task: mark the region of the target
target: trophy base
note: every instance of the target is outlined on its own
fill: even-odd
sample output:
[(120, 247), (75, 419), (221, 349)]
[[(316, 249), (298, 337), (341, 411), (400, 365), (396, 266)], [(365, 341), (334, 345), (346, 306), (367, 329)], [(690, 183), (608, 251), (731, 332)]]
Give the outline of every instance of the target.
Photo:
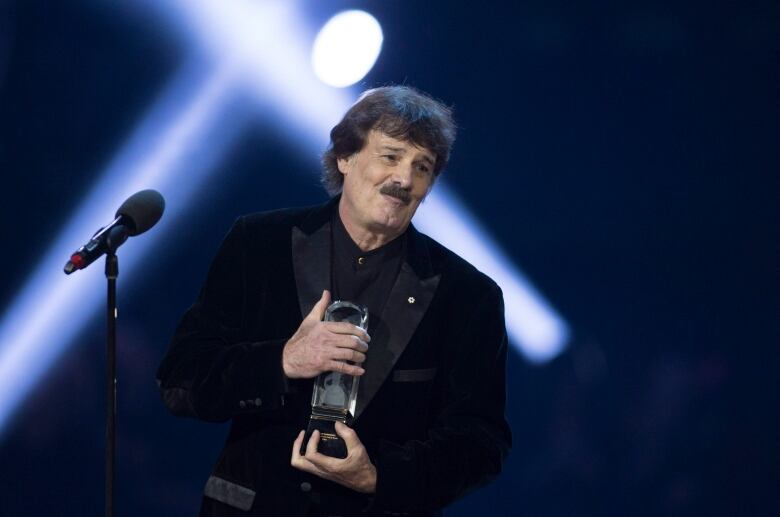
[(320, 432), (320, 439), (317, 447), (317, 451), (327, 456), (343, 459), (347, 457), (347, 449), (345, 441), (337, 435), (335, 429), (335, 424), (336, 420), (319, 417), (312, 415), (301, 446), (300, 454), (305, 456), (307, 443), (316, 429)]

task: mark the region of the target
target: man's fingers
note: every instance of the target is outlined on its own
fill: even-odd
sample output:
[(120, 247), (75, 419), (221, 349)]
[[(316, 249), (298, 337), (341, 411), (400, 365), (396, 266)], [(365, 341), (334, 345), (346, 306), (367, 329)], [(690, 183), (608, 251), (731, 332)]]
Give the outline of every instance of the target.
[(348, 364), (342, 361), (334, 360), (330, 360), (327, 370), (349, 375), (358, 376), (363, 375), (366, 371), (361, 367), (357, 366)]
[(310, 437), (306, 447), (306, 452), (305, 454), (307, 458), (317, 453), (317, 447), (320, 440), (320, 432), (317, 430), (315, 430)]
[[(310, 461), (306, 456), (302, 456), (300, 453), (301, 446), (305, 435), (305, 431), (301, 431), (298, 435), (294, 443), (291, 458), (291, 466), (300, 470), (322, 477), (324, 473)], [(309, 455), (308, 445), (306, 454)], [(309, 444), (313, 441), (310, 439)]]
[[(302, 460), (308, 462), (315, 472), (322, 477), (328, 478), (329, 474), (337, 470), (340, 463), (345, 460), (333, 458), (318, 452), (317, 448), (320, 438), (320, 432), (315, 430), (310, 439), (306, 449), (306, 453)], [(316, 442), (315, 440), (316, 433)]]
[(334, 337), (333, 345), (334, 344), (340, 348), (345, 348), (358, 351), (364, 353), (368, 352), (369, 345), (359, 337), (352, 335), (338, 335)]
[(319, 475), (326, 475), (334, 470), (338, 464), (333, 462), (344, 461), (335, 459), (318, 452), (317, 449), (321, 436), (319, 431), (315, 430), (312, 434), (306, 448), (306, 454), (302, 459), (308, 462), (319, 471)]
[(347, 425), (337, 421), (335, 424), (335, 428), (336, 434), (344, 440), (346, 444), (348, 452), (359, 446), (363, 444), (359, 439), (356, 432)]
[(327, 479), (327, 473), (318, 467), (305, 456), (300, 456), (300, 448), (303, 438), (305, 432), (301, 431), (293, 446), (293, 449), (291, 461), (291, 466), (299, 470)]
[(301, 458), (300, 454), (300, 450), (305, 433), (302, 429), (299, 433), (295, 441), (294, 441), (291, 458), (291, 465), (295, 465), (299, 460)]
[(307, 317), (315, 320), (316, 321), (322, 321), (329, 303), (330, 301), (330, 293), (328, 290), (324, 290), (321, 297), (318, 301), (314, 306)]
[(366, 354), (356, 350), (352, 349), (342, 348), (336, 349), (336, 356), (333, 358), (346, 361), (351, 361), (355, 363), (363, 363), (366, 359)]
[(366, 331), (359, 327), (347, 322), (324, 322), (324, 324), (328, 330), (334, 333), (348, 335), (352, 335), (359, 338), (364, 342), (370, 342), (370, 336)]
[(350, 360), (351, 361), (359, 364), (365, 362), (366, 358), (366, 354), (363, 353), (358, 351), (352, 351), (352, 356)]
[(364, 353), (367, 352), (369, 347), (367, 342), (358, 337), (354, 336), (350, 336), (351, 341), (352, 341), (348, 347), (360, 351)]

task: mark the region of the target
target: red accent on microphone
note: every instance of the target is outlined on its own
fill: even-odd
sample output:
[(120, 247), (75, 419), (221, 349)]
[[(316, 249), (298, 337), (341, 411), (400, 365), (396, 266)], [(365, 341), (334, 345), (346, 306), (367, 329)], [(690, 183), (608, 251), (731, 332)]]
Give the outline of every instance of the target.
[(83, 257), (79, 254), (75, 254), (71, 256), (70, 260), (73, 264), (75, 267), (75, 269), (82, 269), (84, 266), (84, 261)]

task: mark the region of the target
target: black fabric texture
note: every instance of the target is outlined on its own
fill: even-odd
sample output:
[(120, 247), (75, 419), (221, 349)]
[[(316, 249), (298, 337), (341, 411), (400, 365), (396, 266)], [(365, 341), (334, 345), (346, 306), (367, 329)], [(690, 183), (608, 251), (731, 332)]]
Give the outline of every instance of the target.
[[(338, 197), (323, 206), (253, 214), (239, 218), (220, 247), (196, 302), (183, 317), (157, 373), (163, 401), (174, 414), (210, 421), (230, 421), (230, 433), (211, 475), (256, 493), (250, 510), (243, 510), (204, 496), (202, 516), (277, 515), (304, 516), (315, 510), (337, 515), (385, 515), (434, 516), (449, 503), (496, 477), (511, 446), (511, 435), (504, 416), (507, 344), (501, 291), (492, 280), (412, 226), (407, 230), (405, 255), (380, 316), (384, 322), (373, 334), (358, 397), (358, 413), (353, 426), (378, 470), (376, 494), (364, 495), (290, 467), (290, 454), (297, 433), (306, 427), (310, 410), (312, 380), (286, 379), (281, 366), (282, 349), (320, 295), (330, 284), (330, 218)], [(433, 371), (413, 382), (394, 382), (394, 371)]]
[(393, 285), (396, 281), (405, 251), (406, 233), (381, 247), (367, 252), (362, 251), (349, 235), (338, 214), (338, 210), (334, 210), (331, 218), (332, 238), (332, 272), (333, 300), (344, 300), (369, 308), (369, 331), (376, 329), (379, 324), (379, 319)]

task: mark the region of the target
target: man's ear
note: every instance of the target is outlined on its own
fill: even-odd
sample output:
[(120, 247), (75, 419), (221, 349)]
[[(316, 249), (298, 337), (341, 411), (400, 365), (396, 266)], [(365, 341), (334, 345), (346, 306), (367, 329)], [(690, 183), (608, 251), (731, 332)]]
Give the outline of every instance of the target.
[(354, 154), (344, 158), (337, 158), (337, 165), (340, 172), (344, 175), (348, 174), (352, 169), (353, 164), (354, 160)]

